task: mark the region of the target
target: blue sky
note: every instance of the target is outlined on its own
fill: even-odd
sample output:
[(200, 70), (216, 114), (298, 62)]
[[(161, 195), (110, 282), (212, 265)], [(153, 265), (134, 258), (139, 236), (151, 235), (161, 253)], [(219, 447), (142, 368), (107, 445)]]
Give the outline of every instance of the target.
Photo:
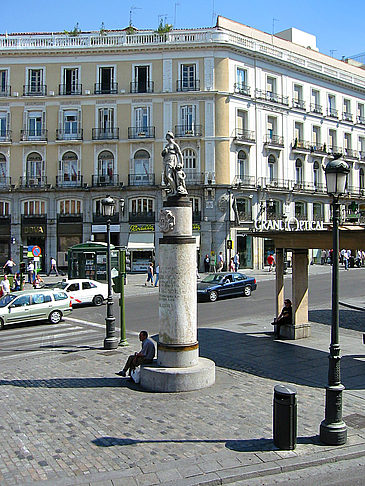
[(57, 2), (46, 0), (39, 0), (33, 3), (23, 0), (18, 0), (15, 4), (2, 0), (0, 22), (0, 32), (35, 32), (72, 30), (77, 22), (82, 30), (98, 30), (103, 22), (106, 28), (122, 28), (128, 26), (131, 7), (133, 25), (139, 28), (157, 28), (160, 16), (169, 23), (175, 24), (176, 28), (194, 28), (212, 26), (218, 14), (267, 32), (272, 33), (274, 21), (275, 32), (293, 27), (309, 32), (317, 36), (317, 45), (321, 52), (339, 58), (365, 52), (362, 34), (364, 30), (365, 0), (353, 0), (346, 2), (342, 0), (278, 0), (274, 2), (270, 0), (202, 0), (198, 1), (190, 0), (64, 0)]

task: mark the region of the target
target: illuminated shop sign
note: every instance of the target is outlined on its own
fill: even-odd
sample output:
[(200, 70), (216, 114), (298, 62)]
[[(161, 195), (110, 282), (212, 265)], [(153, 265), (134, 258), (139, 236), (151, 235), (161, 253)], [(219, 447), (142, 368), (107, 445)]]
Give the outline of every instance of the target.
[(301, 231), (317, 231), (324, 230), (323, 221), (299, 220), (295, 217), (291, 217), (286, 220), (263, 220), (259, 219), (255, 221), (255, 229), (258, 231), (286, 231), (290, 232)]

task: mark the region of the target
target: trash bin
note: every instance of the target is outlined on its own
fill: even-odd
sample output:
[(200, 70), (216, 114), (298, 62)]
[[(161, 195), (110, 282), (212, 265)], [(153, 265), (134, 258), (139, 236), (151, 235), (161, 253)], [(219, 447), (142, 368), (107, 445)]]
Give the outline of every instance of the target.
[(296, 392), (295, 388), (285, 385), (276, 385), (274, 389), (273, 418), (273, 427), (274, 443), (280, 450), (292, 450), (296, 448), (297, 434), (297, 405)]

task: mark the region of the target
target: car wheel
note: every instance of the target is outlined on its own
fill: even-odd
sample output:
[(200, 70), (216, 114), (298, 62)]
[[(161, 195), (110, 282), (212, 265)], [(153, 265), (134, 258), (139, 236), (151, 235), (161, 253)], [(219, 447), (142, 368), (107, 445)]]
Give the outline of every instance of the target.
[(244, 296), (248, 297), (252, 295), (251, 294), (252, 291), (250, 286), (246, 286), (244, 289)]
[(96, 306), (101, 306), (103, 304), (104, 300), (103, 296), (101, 295), (96, 295), (93, 299), (93, 304)]
[(61, 321), (62, 317), (62, 313), (59, 311), (57, 310), (50, 313), (49, 318), (50, 323), (54, 324), (58, 324)]
[(218, 293), (215, 291), (211, 291), (209, 294), (209, 298), (211, 302), (213, 302), (217, 301), (218, 297)]
[(4, 323), (3, 319), (0, 319), (0, 330), (3, 330), (4, 328)]

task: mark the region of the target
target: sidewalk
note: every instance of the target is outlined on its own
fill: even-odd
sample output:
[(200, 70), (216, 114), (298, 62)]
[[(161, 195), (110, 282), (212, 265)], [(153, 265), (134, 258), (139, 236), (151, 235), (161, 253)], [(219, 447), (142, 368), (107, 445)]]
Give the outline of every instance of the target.
[[(172, 486), (217, 485), (365, 455), (365, 347), (362, 343), (362, 332), (365, 328), (365, 313), (348, 308), (341, 310), (342, 381), (346, 388), (343, 394), (343, 415), (348, 428), (348, 441), (345, 446), (335, 447), (320, 445), (318, 438), (319, 426), (324, 417), (325, 386), (327, 382), (330, 311), (311, 309), (312, 338), (295, 341), (274, 341), (267, 328), (267, 317), (260, 315), (255, 323), (243, 321), (236, 323), (222, 323), (221, 328), (199, 328), (200, 354), (216, 361), (216, 384), (209, 389), (179, 394), (159, 394), (145, 392), (137, 385), (114, 375), (129, 354), (140, 347), (135, 336), (128, 337), (131, 347), (108, 351), (98, 348), (100, 343), (87, 342), (83, 347), (53, 348), (47, 353), (1, 360), (0, 461), (0, 485), (63, 486), (67, 485), (118, 486), (144, 486), (155, 485)], [(272, 413), (273, 387), (279, 383), (289, 383), (297, 389), (298, 407), (298, 444), (295, 451), (279, 451), (272, 443)], [(144, 287), (144, 276), (131, 275), (127, 287), (131, 291), (159, 291)], [(258, 279), (267, 277), (256, 273)]]

